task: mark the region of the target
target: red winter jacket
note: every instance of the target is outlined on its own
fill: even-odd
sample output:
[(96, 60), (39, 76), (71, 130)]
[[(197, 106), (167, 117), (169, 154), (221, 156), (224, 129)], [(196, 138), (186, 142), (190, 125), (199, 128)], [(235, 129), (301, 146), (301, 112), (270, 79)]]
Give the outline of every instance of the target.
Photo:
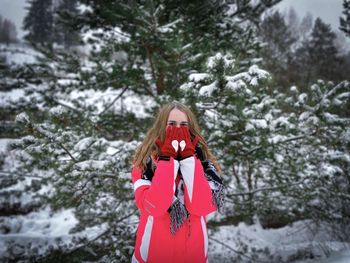
[[(137, 231), (135, 248), (131, 262), (168, 263), (198, 263), (207, 262), (208, 254), (208, 240), (206, 220), (206, 215), (216, 210), (216, 206), (212, 203), (212, 196), (211, 187), (205, 177), (203, 167), (200, 161), (195, 155), (180, 161), (174, 160), (171, 156), (170, 160), (160, 160), (156, 161), (156, 167), (152, 181), (142, 179), (142, 171), (138, 168), (134, 167), (132, 171), (132, 178), (134, 189), (136, 204), (140, 211), (140, 220)], [(170, 223), (170, 215), (167, 211), (175, 197), (174, 196), (175, 190), (179, 181), (177, 176), (179, 168), (182, 175), (184, 186), (184, 203), (189, 215), (185, 222), (175, 234), (171, 234), (169, 227)]]

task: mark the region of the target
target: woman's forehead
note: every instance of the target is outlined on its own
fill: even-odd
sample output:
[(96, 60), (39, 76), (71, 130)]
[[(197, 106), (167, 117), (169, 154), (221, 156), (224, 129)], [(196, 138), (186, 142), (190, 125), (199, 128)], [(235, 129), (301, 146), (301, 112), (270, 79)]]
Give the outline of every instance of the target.
[(171, 110), (168, 117), (168, 121), (177, 121), (182, 122), (186, 121), (187, 123), (188, 119), (186, 113), (183, 112), (178, 109), (174, 108), (176, 109)]

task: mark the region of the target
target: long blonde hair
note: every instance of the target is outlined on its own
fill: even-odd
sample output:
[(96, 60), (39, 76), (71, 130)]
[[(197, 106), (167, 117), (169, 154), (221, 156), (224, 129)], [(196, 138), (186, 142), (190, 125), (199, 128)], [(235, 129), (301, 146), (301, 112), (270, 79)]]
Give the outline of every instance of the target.
[(210, 151), (207, 146), (206, 142), (200, 132), (200, 129), (197, 121), (193, 113), (188, 107), (181, 103), (177, 101), (173, 101), (163, 106), (159, 111), (157, 115), (153, 125), (149, 130), (146, 135), (143, 141), (139, 146), (136, 151), (133, 160), (133, 164), (143, 170), (145, 169), (148, 156), (155, 158), (160, 155), (160, 151), (158, 147), (155, 142), (159, 137), (163, 142), (165, 138), (165, 132), (169, 115), (171, 111), (175, 108), (183, 112), (187, 115), (189, 128), (192, 139), (193, 139), (195, 135), (199, 135), (199, 144), (203, 152), (205, 159), (209, 159), (214, 165), (217, 170), (221, 171), (220, 165), (218, 163), (216, 158)]

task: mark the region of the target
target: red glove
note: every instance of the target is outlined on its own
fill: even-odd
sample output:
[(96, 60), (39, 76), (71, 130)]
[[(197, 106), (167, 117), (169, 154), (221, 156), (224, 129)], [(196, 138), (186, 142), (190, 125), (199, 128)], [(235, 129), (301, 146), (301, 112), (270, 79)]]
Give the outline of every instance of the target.
[(159, 138), (156, 140), (156, 144), (157, 144), (160, 150), (161, 156), (171, 157), (176, 158), (178, 154), (179, 143), (178, 142), (178, 130), (176, 126), (167, 126), (166, 131), (165, 138), (163, 144)]
[(199, 140), (199, 136), (197, 134), (195, 137), (192, 142), (189, 130), (190, 129), (186, 126), (181, 126), (179, 129), (178, 139), (179, 141), (179, 153), (181, 158), (184, 159), (193, 155), (194, 155), (195, 151), (195, 147)]

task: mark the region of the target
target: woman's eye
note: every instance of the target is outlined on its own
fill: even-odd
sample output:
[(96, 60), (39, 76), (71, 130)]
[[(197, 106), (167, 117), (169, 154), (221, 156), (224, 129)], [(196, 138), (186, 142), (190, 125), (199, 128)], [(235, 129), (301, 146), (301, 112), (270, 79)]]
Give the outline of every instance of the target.
[(168, 123), (169, 126), (175, 126), (175, 123), (171, 122), (172, 123)]
[(188, 124), (186, 123), (182, 123), (179, 125), (184, 126), (188, 126)]

